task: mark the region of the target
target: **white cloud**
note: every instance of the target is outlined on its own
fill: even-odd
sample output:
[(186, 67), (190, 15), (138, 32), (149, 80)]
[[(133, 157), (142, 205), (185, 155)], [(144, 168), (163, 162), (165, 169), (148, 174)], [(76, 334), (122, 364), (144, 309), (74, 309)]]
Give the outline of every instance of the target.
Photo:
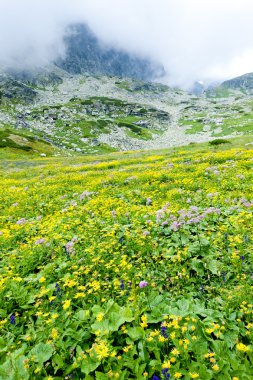
[(40, 65), (52, 60), (64, 51), (63, 38), (65, 28), (69, 23), (82, 22), (87, 22), (90, 26), (105, 42), (138, 54), (151, 57), (162, 62), (168, 73), (167, 79), (169, 83), (186, 86), (196, 79), (208, 80), (223, 79), (248, 72), (253, 71), (253, 25), (252, 21), (253, 3), (249, 0), (118, 0), (0, 0), (0, 63), (10, 65), (35, 65)]

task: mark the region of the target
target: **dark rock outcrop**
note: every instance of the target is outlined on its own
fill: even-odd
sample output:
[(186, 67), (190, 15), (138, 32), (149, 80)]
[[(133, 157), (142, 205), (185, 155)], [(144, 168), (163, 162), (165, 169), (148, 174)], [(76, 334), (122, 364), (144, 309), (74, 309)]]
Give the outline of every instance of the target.
[(35, 91), (26, 85), (9, 77), (4, 76), (0, 76), (0, 102), (5, 102), (9, 100), (14, 101), (29, 103), (33, 102), (37, 94), (36, 91)]
[(134, 78), (144, 80), (151, 80), (164, 75), (165, 73), (163, 67), (156, 63), (150, 62), (149, 60), (140, 58), (123, 51), (103, 45), (93, 33), (86, 25), (75, 25), (71, 27), (71, 32), (65, 39), (67, 50), (66, 55), (64, 59), (59, 59), (56, 63), (57, 66), (72, 74), (112, 75), (113, 76)]

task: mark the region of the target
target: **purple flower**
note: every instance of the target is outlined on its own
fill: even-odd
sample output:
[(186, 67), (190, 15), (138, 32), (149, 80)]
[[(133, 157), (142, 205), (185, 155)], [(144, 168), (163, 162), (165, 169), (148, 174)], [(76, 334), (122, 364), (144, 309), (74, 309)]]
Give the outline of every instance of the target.
[(160, 377), (156, 376), (158, 375), (153, 375), (152, 380), (160, 380)]
[(139, 287), (142, 288), (147, 287), (148, 286), (148, 282), (146, 281), (142, 281), (139, 283)]
[(124, 282), (121, 278), (120, 283), (121, 281), (120, 288), (123, 290), (125, 286), (124, 283)]
[(164, 338), (168, 338), (167, 330), (165, 326), (164, 327), (162, 323), (161, 325), (161, 334)]
[(156, 214), (156, 222), (159, 223), (164, 216), (164, 211), (161, 209), (157, 211)]
[(181, 222), (174, 221), (171, 225), (170, 228), (174, 231), (178, 231), (183, 223)]
[(245, 260), (245, 256), (243, 255), (241, 256), (240, 257), (242, 261)]
[(76, 236), (75, 238), (74, 236), (71, 241), (70, 241), (65, 245), (65, 249), (67, 254), (75, 254), (75, 252), (74, 245), (77, 240)]
[(60, 299), (61, 295), (61, 290), (58, 283), (56, 283), (55, 288), (56, 294)]
[(43, 238), (41, 238), (35, 241), (36, 246), (37, 245), (45, 243), (45, 239)]
[(111, 216), (114, 218), (116, 218), (117, 215), (115, 210), (112, 210), (111, 212)]
[(16, 324), (16, 321), (15, 316), (13, 313), (10, 317), (10, 323), (14, 325)]
[(85, 197), (89, 198), (91, 194), (92, 195), (95, 193), (91, 192), (90, 192), (86, 190), (86, 191), (83, 192), (79, 197), (80, 200), (82, 201)]
[(170, 375), (169, 370), (168, 368), (164, 368), (163, 370), (162, 368), (162, 373), (165, 377), (166, 380), (170, 379)]
[(21, 225), (26, 223), (28, 221), (24, 218), (19, 219), (16, 223), (16, 224)]

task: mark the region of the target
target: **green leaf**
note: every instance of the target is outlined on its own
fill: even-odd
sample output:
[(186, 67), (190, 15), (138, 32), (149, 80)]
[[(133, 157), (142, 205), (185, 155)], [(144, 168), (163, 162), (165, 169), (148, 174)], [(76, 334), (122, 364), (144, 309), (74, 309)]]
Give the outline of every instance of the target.
[(79, 310), (75, 315), (78, 319), (79, 320), (83, 322), (88, 320), (90, 316), (90, 314), (89, 310)]
[(207, 262), (207, 269), (209, 269), (212, 274), (217, 275), (219, 273), (220, 269), (220, 265), (218, 261), (216, 260), (211, 260)]
[(4, 337), (0, 337), (0, 350), (4, 349), (6, 346), (7, 345), (4, 339), (2, 338)]
[(45, 362), (50, 359), (53, 353), (53, 348), (49, 344), (39, 343), (30, 351), (30, 357), (35, 356), (35, 362), (37, 362), (41, 365)]
[(136, 340), (144, 338), (145, 334), (144, 330), (140, 327), (133, 327), (128, 329), (128, 335), (134, 340)]
[(179, 315), (184, 316), (188, 315), (189, 313), (190, 304), (189, 300), (185, 299), (180, 299), (182, 300), (177, 301), (177, 303), (176, 303), (179, 309)]
[(147, 350), (144, 345), (142, 341), (141, 340), (138, 344), (139, 355), (142, 359), (143, 361), (147, 363), (149, 360), (149, 356)]
[(57, 355), (54, 355), (52, 360), (53, 366), (55, 370), (55, 372), (59, 369), (64, 367), (65, 364), (62, 357), (60, 355), (56, 354)]
[(11, 380), (15, 379), (12, 366), (10, 360), (7, 360), (5, 363), (0, 366), (0, 379), (3, 380)]
[(203, 263), (199, 260), (194, 258), (193, 260), (192, 258), (190, 265), (191, 269), (192, 269), (200, 275), (203, 275), (204, 273), (204, 267)]
[(24, 360), (27, 359), (26, 357), (22, 355), (23, 356), (16, 357), (14, 352), (9, 359), (2, 365), (0, 367), (0, 380), (18, 380), (22, 379), (23, 380), (27, 380), (29, 379), (29, 375), (27, 369), (24, 368)]
[(95, 374), (96, 378), (95, 376), (96, 380), (108, 380), (108, 375), (106, 375), (101, 372), (96, 371)]
[(81, 367), (82, 374), (83, 373), (87, 375), (92, 372), (100, 365), (100, 361), (95, 360), (87, 356), (87, 358), (82, 360)]

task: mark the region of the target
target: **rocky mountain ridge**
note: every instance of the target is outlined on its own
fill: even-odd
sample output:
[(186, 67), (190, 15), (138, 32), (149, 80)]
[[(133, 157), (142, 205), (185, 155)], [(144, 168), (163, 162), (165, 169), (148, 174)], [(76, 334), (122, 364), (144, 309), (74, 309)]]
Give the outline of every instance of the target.
[(233, 78), (231, 79), (226, 81), (221, 84), (221, 87), (229, 89), (238, 89), (243, 91), (250, 91), (252, 94), (253, 88), (253, 73), (248, 73), (235, 78)]

